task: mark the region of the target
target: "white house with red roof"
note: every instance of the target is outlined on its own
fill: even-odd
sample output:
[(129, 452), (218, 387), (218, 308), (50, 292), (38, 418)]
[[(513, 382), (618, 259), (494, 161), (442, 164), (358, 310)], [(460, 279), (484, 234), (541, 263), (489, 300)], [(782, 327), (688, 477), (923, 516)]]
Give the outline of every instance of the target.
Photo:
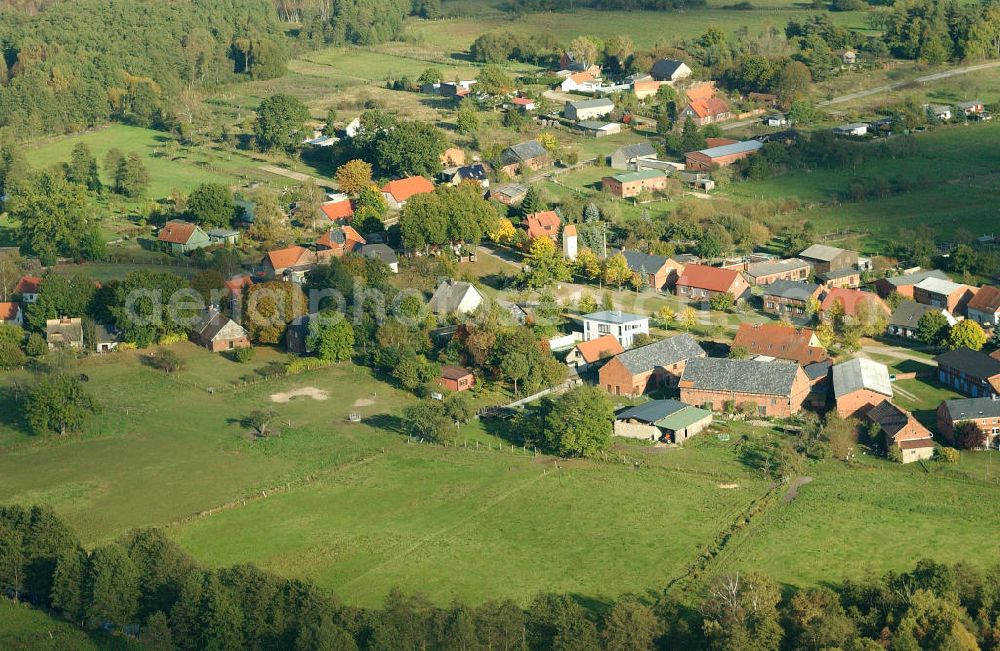
[(690, 264), (685, 266), (675, 285), (677, 295), (698, 300), (707, 300), (716, 295), (729, 293), (736, 299), (744, 297), (751, 289), (740, 271), (736, 270), (697, 264)]
[(558, 239), (560, 230), (561, 220), (558, 214), (554, 210), (532, 213), (527, 215), (524, 222), (529, 239), (535, 239), (541, 237), (547, 237), (555, 241)]
[(23, 325), (23, 316), (21, 306), (15, 302), (0, 302), (0, 323), (21, 326)]
[(354, 211), (353, 207), (349, 199), (343, 199), (323, 203), (320, 207), (321, 211), (328, 220), (335, 222), (347, 222), (353, 217)]
[(23, 276), (14, 289), (14, 293), (20, 295), (22, 303), (28, 304), (36, 302), (39, 294), (42, 278), (31, 276)]
[(390, 209), (395, 210), (400, 210), (412, 196), (423, 193), (433, 192), (434, 186), (430, 181), (423, 177), (419, 176), (413, 176), (402, 179), (391, 181), (384, 186), (381, 191)]

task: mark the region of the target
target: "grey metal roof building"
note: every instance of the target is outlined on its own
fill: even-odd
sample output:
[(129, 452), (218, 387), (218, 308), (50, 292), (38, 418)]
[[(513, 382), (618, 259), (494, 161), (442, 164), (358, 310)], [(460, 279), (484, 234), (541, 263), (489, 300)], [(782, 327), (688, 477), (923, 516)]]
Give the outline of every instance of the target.
[(755, 151), (760, 149), (764, 146), (760, 141), (754, 140), (749, 140), (700, 150), (699, 153), (711, 158), (715, 158)]
[(830, 262), (847, 250), (841, 248), (818, 244), (814, 244), (809, 247), (800, 253), (798, 257), (803, 258)]
[(924, 270), (897, 276), (885, 277), (884, 281), (893, 287), (897, 287), (915, 285), (928, 278), (938, 278), (946, 280), (949, 279), (946, 273), (940, 270), (934, 269), (929, 270)]
[(885, 365), (866, 358), (856, 358), (832, 367), (832, 377), (835, 397), (839, 398), (858, 390), (870, 390), (891, 397), (893, 393), (889, 377), (888, 369)]
[(509, 147), (504, 150), (501, 155), (501, 162), (506, 165), (522, 162), (543, 156), (547, 154), (545, 148), (535, 140), (532, 140), (516, 144)]
[(672, 399), (665, 399), (663, 400), (655, 400), (649, 401), (637, 406), (626, 408), (616, 414), (616, 420), (624, 420), (628, 419), (635, 420), (651, 424), (669, 415), (688, 407), (685, 403)]
[(799, 368), (798, 364), (779, 361), (736, 360), (725, 358), (689, 359), (686, 365), (681, 381), (681, 386), (687, 388), (750, 394), (787, 396), (791, 393)]

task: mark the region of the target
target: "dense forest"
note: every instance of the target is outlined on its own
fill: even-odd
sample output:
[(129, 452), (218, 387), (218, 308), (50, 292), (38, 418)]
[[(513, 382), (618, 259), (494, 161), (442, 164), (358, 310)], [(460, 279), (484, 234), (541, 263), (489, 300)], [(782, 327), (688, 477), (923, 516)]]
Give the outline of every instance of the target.
[(420, 596), (391, 591), (380, 609), (364, 609), (345, 605), (307, 581), (279, 578), (248, 564), (214, 570), (202, 568), (159, 529), (133, 531), (91, 550), (84, 550), (74, 532), (48, 507), (0, 507), (0, 586), (6, 594), (45, 609), (81, 628), (134, 637), (147, 649), (496, 649), (629, 649), (703, 648), (724, 650), (839, 649), (859, 650), (950, 649), (956, 650), (993, 649), (1000, 643), (1000, 571), (920, 560), (911, 571), (870, 576), (821, 587), (794, 589), (757, 573), (725, 573), (680, 587), (621, 596), (611, 603), (584, 596), (540, 594), (526, 608), (506, 599), (473, 606), (457, 602), (441, 608)]
[(284, 37), (271, 0), (177, 0), (169, 3), (152, 0), (78, 0), (56, 3), (34, 14), (10, 10), (0, 13), (0, 127), (7, 127), (18, 139), (35, 134), (73, 131), (116, 118), (145, 126), (155, 126), (184, 88), (229, 80), (237, 75), (260, 79), (285, 73)]

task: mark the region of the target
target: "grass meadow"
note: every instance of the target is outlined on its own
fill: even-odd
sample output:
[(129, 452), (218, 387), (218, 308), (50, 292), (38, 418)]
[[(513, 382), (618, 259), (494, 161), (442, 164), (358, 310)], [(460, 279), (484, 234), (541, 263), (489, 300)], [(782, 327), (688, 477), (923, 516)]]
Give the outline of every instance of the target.
[(40, 610), (3, 598), (0, 602), (0, 646), (10, 651), (96, 651), (100, 649), (124, 649), (129, 647), (122, 637), (101, 636), (99, 640), (90, 638), (88, 634), (69, 623), (55, 618)]
[[(677, 451), (620, 444), (617, 450), (631, 461), (560, 461), (503, 446), (503, 425), (469, 424), (456, 432), (457, 446), (410, 443), (402, 433), (401, 411), (414, 399), (350, 364), (238, 386), (284, 354), (261, 347), (251, 363), (242, 365), (187, 344), (175, 345), (186, 367), (173, 378), (143, 364), (143, 351), (131, 351), (78, 361), (70, 370), (86, 374), (102, 408), (79, 436), (33, 437), (20, 431), (15, 404), (1, 405), (0, 503), (50, 503), (92, 546), (137, 526), (162, 526), (199, 561), (215, 567), (248, 560), (285, 575), (309, 577), (353, 604), (376, 605), (392, 586), (428, 593), (437, 602), (511, 597), (523, 603), (542, 590), (571, 591), (601, 603), (624, 591), (658, 590), (687, 573), (719, 535), (771, 487), (770, 481), (741, 463), (735, 439), (725, 443), (707, 433)], [(999, 517), (987, 508), (1000, 494), (988, 456), (964, 453), (960, 465), (946, 468), (933, 464), (900, 467), (867, 457), (853, 467), (831, 461), (810, 465), (804, 472), (815, 479), (790, 503), (774, 499), (704, 571), (757, 567), (790, 582), (811, 584), (866, 570), (907, 567), (918, 557), (986, 545)], [(280, 436), (251, 442), (239, 421), (253, 409), (273, 407)], [(300, 395), (282, 403), (271, 398), (304, 389), (326, 393), (326, 401)], [(7, 373), (0, 378), (5, 386), (24, 376)], [(351, 411), (362, 415), (362, 423), (348, 423)], [(962, 505), (971, 496), (974, 519)]]
[[(139, 152), (149, 172), (151, 181), (148, 196), (155, 199), (166, 197), (175, 189), (187, 194), (202, 183), (215, 182), (231, 185), (264, 178), (268, 176), (255, 168), (260, 164), (242, 153), (209, 146), (188, 148), (178, 147), (170, 135), (157, 131), (125, 125), (114, 125), (79, 134), (47, 140), (27, 149), (26, 157), (29, 164), (39, 169), (69, 161), (72, 147), (78, 142), (87, 143), (100, 165), (109, 149), (116, 148), (125, 154)], [(102, 181), (110, 185), (113, 179), (101, 165)]]

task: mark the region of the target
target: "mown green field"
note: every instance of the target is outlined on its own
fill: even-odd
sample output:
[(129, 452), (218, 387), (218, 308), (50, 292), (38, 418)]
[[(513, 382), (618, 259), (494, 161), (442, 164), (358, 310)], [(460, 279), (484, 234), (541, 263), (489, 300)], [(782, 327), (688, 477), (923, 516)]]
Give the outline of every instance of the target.
[[(0, 428), (0, 502), (51, 503), (90, 546), (138, 526), (162, 526), (199, 560), (214, 567), (249, 560), (283, 575), (309, 577), (354, 604), (376, 605), (392, 586), (427, 593), (437, 602), (511, 597), (523, 602), (542, 590), (568, 591), (602, 602), (624, 591), (659, 589), (682, 576), (772, 483), (740, 462), (736, 436), (724, 443), (709, 433), (672, 452), (627, 444), (618, 449), (630, 463), (595, 461), (558, 462), (517, 449), (501, 449), (503, 430), (470, 426), (458, 431), (459, 448), (407, 442), (398, 417), (413, 398), (373, 378), (367, 370), (347, 365), (262, 382), (237, 391), (231, 385), (284, 355), (264, 348), (245, 366), (185, 343), (174, 347), (186, 361), (186, 368), (173, 378), (142, 364), (140, 351), (88, 359), (75, 370), (85, 373), (103, 408), (79, 437), (33, 438), (18, 432), (14, 405), (3, 405), (4, 423)], [(950, 550), (986, 549), (1000, 521), (988, 508), (1000, 495), (987, 453), (964, 454), (960, 466), (897, 466), (870, 457), (855, 468), (833, 460), (807, 466), (803, 473), (814, 478), (793, 501), (773, 500), (702, 573), (755, 567), (791, 583), (812, 584), (865, 571), (908, 567), (922, 555), (954, 560)], [(282, 436), (252, 443), (238, 421), (254, 408), (274, 408)], [(286, 402), (272, 402), (271, 395), (304, 389), (326, 391), (327, 401), (301, 395)], [(347, 423), (349, 412), (360, 412), (366, 423)], [(17, 376), (4, 374), (0, 380), (7, 385)]]
[[(188, 193), (202, 183), (217, 182), (228, 185), (243, 184), (250, 180), (257, 180), (270, 176), (256, 169), (259, 164), (242, 153), (209, 146), (186, 148), (176, 146), (171, 136), (162, 132), (125, 125), (115, 125), (80, 134), (52, 139), (26, 149), (26, 160), (34, 167), (40, 169), (68, 161), (73, 147), (79, 141), (88, 145), (100, 165), (109, 149), (116, 148), (126, 155), (133, 152), (140, 154), (149, 172), (151, 181), (148, 196), (154, 199), (166, 197), (174, 190)], [(110, 185), (113, 178), (101, 167), (102, 180)]]
[(411, 21), (408, 25), (409, 39), (429, 48), (453, 49), (457, 47), (466, 48), (482, 33), (497, 30), (506, 30), (530, 36), (549, 34), (567, 43), (578, 35), (590, 35), (605, 38), (618, 34), (628, 34), (639, 47), (648, 47), (657, 43), (698, 36), (714, 26), (730, 34), (746, 26), (751, 32), (759, 32), (771, 26), (782, 30), (790, 19), (801, 20), (816, 14), (827, 14), (835, 23), (862, 30), (867, 29), (866, 12), (836, 12), (818, 11), (793, 0), (765, 0), (753, 3), (755, 9), (742, 11), (722, 8), (736, 3), (725, 0), (710, 0), (707, 8), (677, 11), (619, 11), (575, 10), (571, 13), (532, 13), (516, 19), (496, 9), (497, 3), (491, 0), (482, 0), (471, 4), (462, 2), (463, 17), (436, 21)]

